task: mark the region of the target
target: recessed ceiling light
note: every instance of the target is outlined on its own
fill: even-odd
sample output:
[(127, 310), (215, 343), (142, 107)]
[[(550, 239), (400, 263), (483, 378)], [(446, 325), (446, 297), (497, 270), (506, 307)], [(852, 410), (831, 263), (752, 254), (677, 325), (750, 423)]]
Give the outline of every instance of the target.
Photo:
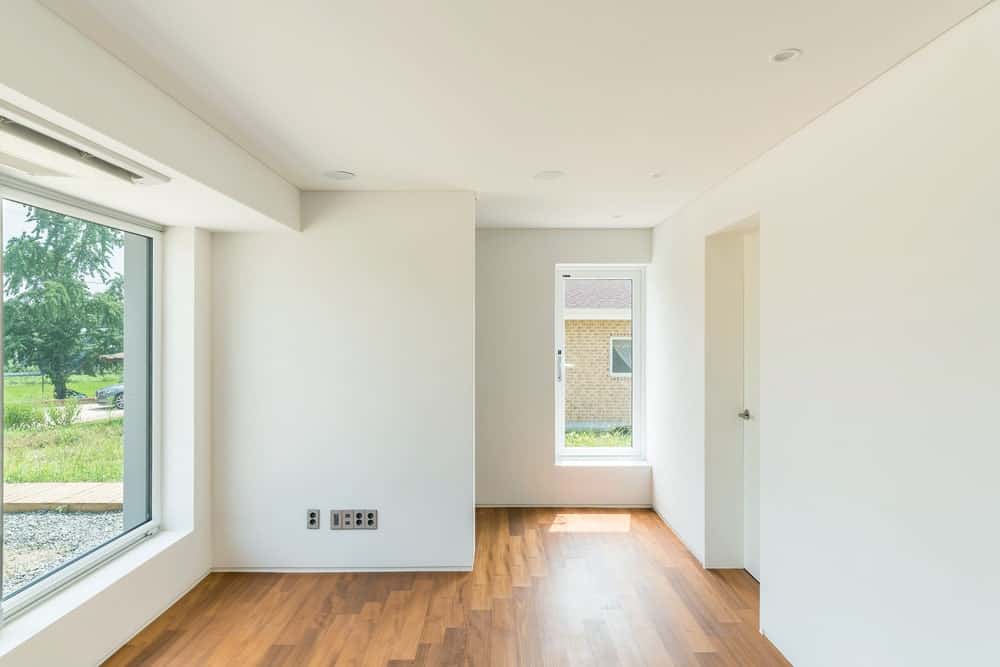
[(564, 176), (566, 174), (562, 171), (556, 170), (545, 170), (539, 172), (533, 177), (538, 180), (556, 180)]
[(795, 48), (787, 48), (779, 51), (771, 56), (770, 60), (775, 63), (784, 63), (795, 59), (802, 55), (802, 50)]
[(649, 174), (650, 179), (658, 179), (662, 177), (663, 176), (663, 172), (659, 171), (654, 171)]
[(344, 170), (338, 170), (332, 171), (324, 172), (324, 176), (331, 179), (336, 180), (344, 181), (353, 179), (357, 175), (353, 172)]

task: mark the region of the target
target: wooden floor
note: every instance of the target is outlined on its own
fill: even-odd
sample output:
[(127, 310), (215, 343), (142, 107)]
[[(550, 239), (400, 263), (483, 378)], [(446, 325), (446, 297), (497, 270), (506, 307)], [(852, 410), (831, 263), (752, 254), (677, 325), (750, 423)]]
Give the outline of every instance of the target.
[(760, 666), (788, 664), (758, 631), (758, 584), (742, 570), (704, 571), (654, 513), (644, 510), (481, 509), (477, 511), (477, 548), (473, 573), (304, 574), (212, 574), (107, 661), (107, 665), (595, 665), (745, 665)]

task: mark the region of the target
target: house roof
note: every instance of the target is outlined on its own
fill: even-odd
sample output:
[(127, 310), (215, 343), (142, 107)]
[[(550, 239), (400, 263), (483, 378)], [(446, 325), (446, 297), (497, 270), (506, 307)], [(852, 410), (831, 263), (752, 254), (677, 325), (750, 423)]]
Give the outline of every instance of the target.
[(630, 308), (632, 304), (632, 291), (631, 280), (625, 279), (571, 279), (566, 281), (566, 308), (585, 308), (589, 309), (600, 308), (617, 309)]

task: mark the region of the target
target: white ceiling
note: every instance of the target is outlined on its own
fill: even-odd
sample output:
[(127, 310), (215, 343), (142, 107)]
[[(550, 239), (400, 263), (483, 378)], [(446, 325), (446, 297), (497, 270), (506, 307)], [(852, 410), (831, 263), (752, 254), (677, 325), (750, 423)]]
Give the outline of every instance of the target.
[[(48, 6), (301, 189), (457, 189), (477, 191), (479, 225), (550, 227), (641, 227), (656, 224), (700, 192), (710, 188), (984, 4), (983, 0), (732, 0), (725, 2), (666, 0), (449, 1), (183, 0), (138, 3), (133, 0), (42, 0)], [(769, 56), (786, 46), (804, 49), (801, 59), (781, 65), (771, 64)], [(350, 182), (330, 181), (322, 173), (340, 168), (359, 174)], [(563, 179), (542, 182), (532, 178), (540, 170), (564, 170)]]

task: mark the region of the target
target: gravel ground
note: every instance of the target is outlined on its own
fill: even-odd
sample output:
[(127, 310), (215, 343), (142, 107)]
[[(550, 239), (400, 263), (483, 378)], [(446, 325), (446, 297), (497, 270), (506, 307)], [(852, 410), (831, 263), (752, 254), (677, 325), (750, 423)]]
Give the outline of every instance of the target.
[(76, 512), (38, 511), (4, 514), (3, 550), (3, 595), (13, 592), (31, 580), (99, 546), (122, 532), (122, 511), (92, 513)]

